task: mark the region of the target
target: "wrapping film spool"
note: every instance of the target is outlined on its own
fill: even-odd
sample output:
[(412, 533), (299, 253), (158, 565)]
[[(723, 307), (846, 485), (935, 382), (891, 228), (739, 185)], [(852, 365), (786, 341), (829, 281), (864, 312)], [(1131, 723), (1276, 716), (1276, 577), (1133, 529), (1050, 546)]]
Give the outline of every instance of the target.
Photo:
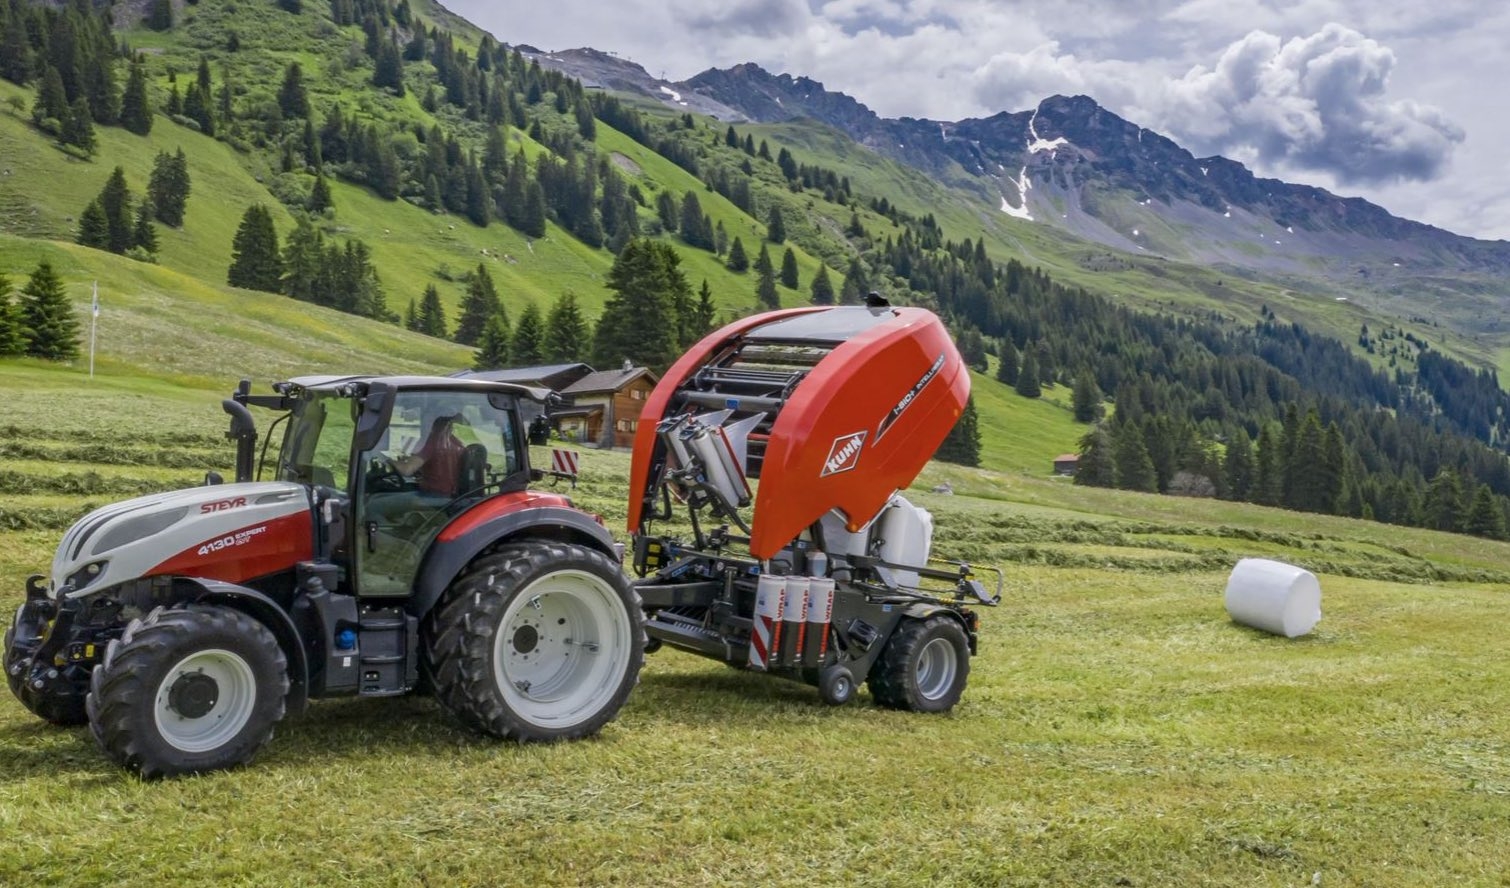
[(1269, 559), (1248, 558), (1240, 560), (1231, 573), (1225, 591), (1225, 607), (1233, 620), (1244, 625), (1290, 638), (1305, 635), (1313, 629), (1321, 617), (1321, 592), (1318, 579), (1310, 572), (1298, 567)]

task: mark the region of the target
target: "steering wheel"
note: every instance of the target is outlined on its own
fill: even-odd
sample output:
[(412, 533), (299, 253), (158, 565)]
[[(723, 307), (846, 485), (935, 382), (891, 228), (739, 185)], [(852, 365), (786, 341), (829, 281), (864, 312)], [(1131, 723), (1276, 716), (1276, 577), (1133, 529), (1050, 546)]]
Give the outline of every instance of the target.
[(372, 459), (369, 465), (366, 482), (368, 491), (375, 493), (403, 491), (408, 483), (396, 464), (391, 458), (384, 456), (377, 456)]

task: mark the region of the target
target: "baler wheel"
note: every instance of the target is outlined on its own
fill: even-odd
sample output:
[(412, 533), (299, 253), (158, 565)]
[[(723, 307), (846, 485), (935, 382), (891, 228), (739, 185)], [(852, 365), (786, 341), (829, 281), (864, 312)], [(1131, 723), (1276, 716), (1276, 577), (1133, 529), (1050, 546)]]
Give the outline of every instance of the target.
[(856, 684), (850, 670), (842, 664), (834, 664), (824, 669), (819, 678), (820, 697), (826, 704), (837, 706), (846, 704), (852, 699), (856, 690)]
[(597, 550), (556, 541), (536, 540), (502, 545), (465, 568), (426, 620), (424, 651), (437, 700), (464, 724), (493, 736), (523, 741), (553, 741), (593, 735), (615, 716), (637, 682), (646, 647), (640, 600), (615, 561)]
[(257, 619), (225, 606), (190, 604), (178, 609), (155, 608), (143, 618), (131, 621), (120, 639), (111, 641), (102, 662), (93, 671), (87, 704), (92, 732), (103, 751), (121, 765), (148, 779), (231, 768), (249, 762), (272, 737), (275, 724), (283, 718), (290, 685), (286, 657), (271, 631)]
[(952, 708), (960, 699), (967, 681), (970, 665), (968, 640), (958, 620), (946, 614), (939, 613), (925, 619), (905, 618), (897, 628), (870, 672), (868, 685), (876, 702), (886, 707), (922, 712), (944, 712)]

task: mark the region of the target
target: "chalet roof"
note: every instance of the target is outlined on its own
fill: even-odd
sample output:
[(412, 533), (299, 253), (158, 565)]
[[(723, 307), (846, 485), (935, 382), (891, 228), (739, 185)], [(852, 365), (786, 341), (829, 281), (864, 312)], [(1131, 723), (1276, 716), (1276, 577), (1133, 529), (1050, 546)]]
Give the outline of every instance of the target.
[(658, 376), (645, 367), (632, 367), (627, 369), (600, 371), (588, 374), (561, 391), (562, 395), (577, 395), (607, 393), (619, 391), (632, 382), (643, 376), (647, 377), (652, 385), (658, 381)]
[(1078, 461), (1080, 455), (1076, 453), (1061, 454), (1053, 459), (1055, 463), (1067, 461)]

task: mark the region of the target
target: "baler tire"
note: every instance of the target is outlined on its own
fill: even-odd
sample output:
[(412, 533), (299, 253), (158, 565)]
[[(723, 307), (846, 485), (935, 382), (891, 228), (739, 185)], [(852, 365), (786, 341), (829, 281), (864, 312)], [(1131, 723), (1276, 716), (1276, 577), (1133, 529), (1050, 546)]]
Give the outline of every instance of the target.
[(925, 619), (904, 618), (889, 640), (868, 676), (867, 684), (875, 701), (882, 706), (918, 712), (947, 712), (958, 702), (967, 682), (970, 665), (968, 640), (958, 620), (946, 614), (936, 614)]
[(101, 662), (93, 671), (87, 705), (92, 732), (101, 749), (120, 765), (148, 779), (226, 769), (245, 764), (272, 738), (275, 724), (283, 718), (290, 685), (286, 656), (271, 631), (257, 619), (228, 607), (194, 603), (171, 609), (159, 607), (129, 624), (120, 639), (111, 641)]
[(639, 598), (615, 561), (597, 550), (558, 541), (527, 540), (504, 544), (477, 558), (461, 572), (424, 622), (423, 649), (436, 700), (466, 726), (492, 736), (522, 742), (550, 742), (592, 736), (615, 717), (637, 683), (645, 651), (644, 620)]
[(12, 693), (30, 712), (55, 726), (77, 726), (87, 723), (88, 718), (83, 694), (65, 696), (57, 694), (41, 694), (27, 690), (24, 686), (28, 676), (24, 671), (13, 674), (13, 665), (24, 658), (16, 654), (16, 631), (21, 612), (18, 608), (17, 618), (5, 633), (3, 642), (4, 650), (3, 664), (8, 686)]

